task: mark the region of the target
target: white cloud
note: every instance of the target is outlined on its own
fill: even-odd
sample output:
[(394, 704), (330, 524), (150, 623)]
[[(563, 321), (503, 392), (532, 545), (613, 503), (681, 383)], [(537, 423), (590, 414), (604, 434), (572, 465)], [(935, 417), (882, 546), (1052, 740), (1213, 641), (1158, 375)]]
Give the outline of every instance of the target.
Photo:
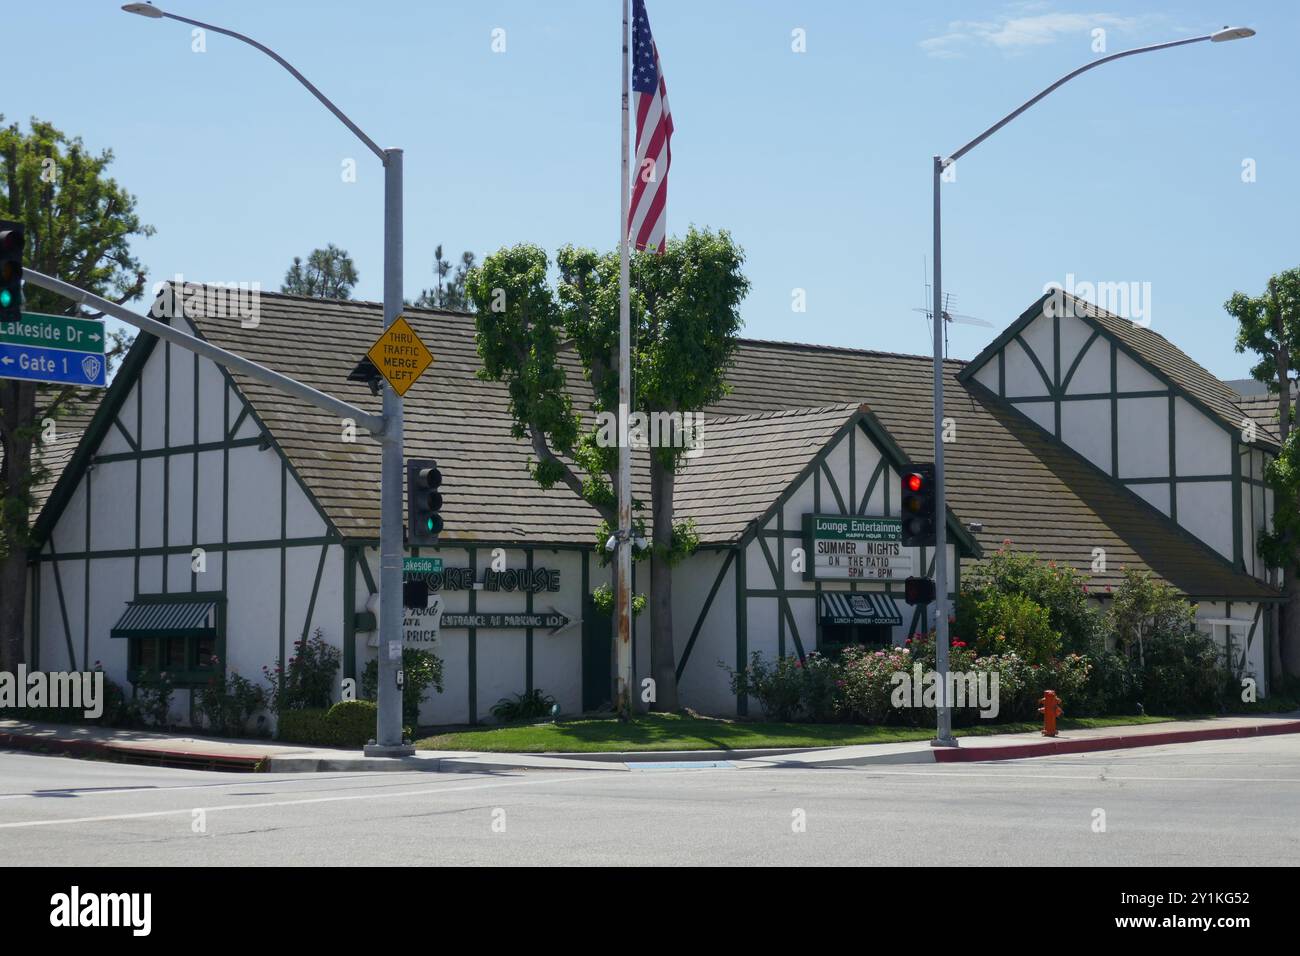
[(1081, 42), (1091, 42), (1091, 30), (1099, 27), (1111, 31), (1130, 33), (1149, 23), (1150, 17), (1124, 16), (1108, 13), (1031, 12), (1043, 9), (1044, 4), (1020, 4), (993, 19), (952, 21), (945, 33), (920, 41), (920, 47), (930, 56), (947, 59), (962, 56), (965, 50), (978, 46), (985, 46), (1011, 53), (1054, 43), (1064, 37), (1075, 37)]

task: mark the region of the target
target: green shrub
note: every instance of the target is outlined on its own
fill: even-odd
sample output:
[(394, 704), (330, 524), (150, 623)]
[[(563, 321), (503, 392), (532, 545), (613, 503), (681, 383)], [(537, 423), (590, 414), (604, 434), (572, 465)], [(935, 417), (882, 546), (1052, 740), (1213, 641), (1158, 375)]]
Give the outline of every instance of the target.
[(1153, 578), (1148, 572), (1126, 571), (1105, 619), (1117, 652), (1126, 659), (1136, 675), (1134, 697), (1151, 713), (1169, 714), (1219, 711), (1240, 695), (1222, 653), (1212, 638), (1197, 631), (1195, 607), (1170, 586)]
[(795, 720), (800, 713), (803, 684), (800, 662), (797, 657), (783, 657), (768, 665), (760, 651), (752, 654), (749, 666), (737, 672), (721, 661), (718, 665), (729, 672), (731, 691), (738, 696), (745, 695), (756, 699), (766, 716), (782, 722)]
[(242, 736), (246, 734), (248, 722), (256, 712), (265, 706), (266, 694), (262, 688), (233, 671), (224, 679), (219, 675), (213, 675), (207, 685), (195, 692), (195, 703), (205, 720), (208, 727), (218, 734), (230, 736)]
[(270, 685), (267, 701), (270, 709), (278, 714), (297, 709), (322, 709), (330, 706), (341, 659), (340, 651), (327, 642), (319, 627), (308, 640), (295, 640), (293, 653), (286, 664), (277, 662), (274, 668), (264, 667), (263, 672)]
[[(435, 653), (418, 648), (403, 648), (403, 722), (413, 727), (419, 724), (419, 709), (425, 698), (427, 689), (431, 686), (439, 693), (443, 693), (443, 662)], [(378, 680), (378, 662), (372, 658), (363, 670), (361, 681), (361, 698), (372, 701), (377, 700)]]
[(1061, 653), (1060, 633), (1053, 629), (1048, 610), (1024, 594), (989, 590), (976, 595), (968, 608), (967, 623), (974, 631), (959, 627), (959, 632), (969, 635), (977, 652), (983, 655), (999, 655), (1014, 653), (1032, 664), (1044, 665)]
[(976, 605), (993, 593), (1022, 596), (1045, 610), (1050, 628), (1059, 637), (1054, 653), (1087, 653), (1101, 629), (1101, 616), (1089, 599), (1089, 591), (1085, 576), (1071, 567), (1059, 567), (1053, 562), (1042, 562), (1037, 556), (1013, 551), (1008, 542), (963, 577), (962, 588), (957, 603), (957, 631), (974, 639), (979, 631), (970, 618)]
[[(286, 711), (279, 716), (277, 739), (287, 742), (334, 748), (353, 749), (362, 747), (375, 738), (377, 719), (377, 706), (373, 701), (356, 700), (339, 702), (328, 709), (309, 708)], [(413, 736), (412, 727), (403, 727), (404, 736), (409, 739)]]
[(516, 694), (511, 697), (503, 697), (490, 709), (493, 716), (503, 723), (539, 719), (550, 715), (552, 707), (556, 704), (555, 698), (536, 688), (531, 691)]
[(748, 667), (737, 672), (720, 660), (719, 666), (728, 671), (733, 694), (751, 696), (758, 701), (764, 714), (779, 722), (802, 720), (821, 721), (833, 720), (839, 708), (838, 693), (842, 670), (841, 665), (814, 651), (803, 659), (793, 656), (781, 657), (769, 665), (760, 652), (753, 652)]
[(840, 663), (839, 709), (842, 715), (852, 721), (868, 724), (896, 723), (915, 724), (921, 719), (921, 714), (894, 707), (893, 694), (896, 685), (893, 675), (900, 672), (911, 674), (914, 662), (909, 648), (893, 647), (879, 650), (850, 645), (841, 650)]
[(325, 721), (330, 731), (334, 746), (345, 747), (361, 747), (371, 740), (375, 738), (377, 723), (377, 706), (374, 702), (363, 700), (337, 702), (326, 714)]
[(1224, 665), (1220, 648), (1209, 636), (1193, 631), (1177, 633), (1155, 633), (1147, 636), (1145, 642), (1144, 665), (1141, 670), (1141, 701), (1146, 711), (1161, 714), (1216, 712), (1222, 710), (1233, 689), (1232, 677)]
[(174, 690), (174, 686), (168, 673), (162, 672), (157, 674), (142, 674), (139, 680), (135, 682), (135, 698), (139, 713), (145, 723), (149, 726), (160, 729), (168, 726)]
[(1104, 638), (1098, 636), (1094, 641), (1093, 647), (1087, 655), (1091, 666), (1087, 681), (1077, 702), (1072, 703), (1070, 710), (1071, 716), (1090, 716), (1110, 714), (1130, 714), (1136, 712), (1141, 675), (1125, 655), (1106, 648)]
[(285, 742), (326, 746), (333, 746), (332, 735), (329, 730), (327, 720), (328, 711), (323, 708), (284, 710), (278, 715), (277, 726), (277, 738)]

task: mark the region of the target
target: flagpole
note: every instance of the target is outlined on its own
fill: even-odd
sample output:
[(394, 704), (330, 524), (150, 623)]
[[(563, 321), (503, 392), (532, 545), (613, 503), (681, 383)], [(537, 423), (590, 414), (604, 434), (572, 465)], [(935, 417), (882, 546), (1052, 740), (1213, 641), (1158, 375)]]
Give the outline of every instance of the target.
[(632, 652), (631, 549), (631, 450), (627, 441), (627, 425), (631, 404), (630, 381), (630, 270), (628, 240), (628, 220), (630, 196), (629, 155), (629, 0), (623, 0), (622, 53), (620, 241), (619, 389), (618, 394), (619, 413), (618, 524), (617, 532), (616, 599), (617, 630), (616, 649), (618, 691), (616, 709), (625, 720), (632, 715), (633, 658)]

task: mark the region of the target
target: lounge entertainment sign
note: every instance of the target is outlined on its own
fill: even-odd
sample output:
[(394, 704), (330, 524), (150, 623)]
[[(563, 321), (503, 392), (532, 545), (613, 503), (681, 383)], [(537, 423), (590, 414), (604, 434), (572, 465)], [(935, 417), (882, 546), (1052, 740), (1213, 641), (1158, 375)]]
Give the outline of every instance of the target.
[(876, 516), (858, 516), (805, 514), (803, 518), (804, 546), (809, 559), (804, 576), (806, 580), (900, 580), (913, 574), (913, 550), (902, 545), (901, 519)]

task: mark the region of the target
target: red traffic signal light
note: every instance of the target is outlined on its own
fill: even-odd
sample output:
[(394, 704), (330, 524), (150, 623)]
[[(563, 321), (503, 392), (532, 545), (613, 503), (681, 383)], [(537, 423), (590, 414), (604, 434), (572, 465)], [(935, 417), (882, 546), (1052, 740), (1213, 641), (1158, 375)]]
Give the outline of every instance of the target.
[(936, 595), (936, 585), (934, 579), (919, 577), (908, 577), (905, 581), (904, 593), (905, 601), (908, 605), (913, 606), (934, 602)]
[(900, 509), (902, 513), (902, 544), (907, 547), (930, 546), (935, 543), (936, 502), (933, 464), (921, 464), (902, 474)]

